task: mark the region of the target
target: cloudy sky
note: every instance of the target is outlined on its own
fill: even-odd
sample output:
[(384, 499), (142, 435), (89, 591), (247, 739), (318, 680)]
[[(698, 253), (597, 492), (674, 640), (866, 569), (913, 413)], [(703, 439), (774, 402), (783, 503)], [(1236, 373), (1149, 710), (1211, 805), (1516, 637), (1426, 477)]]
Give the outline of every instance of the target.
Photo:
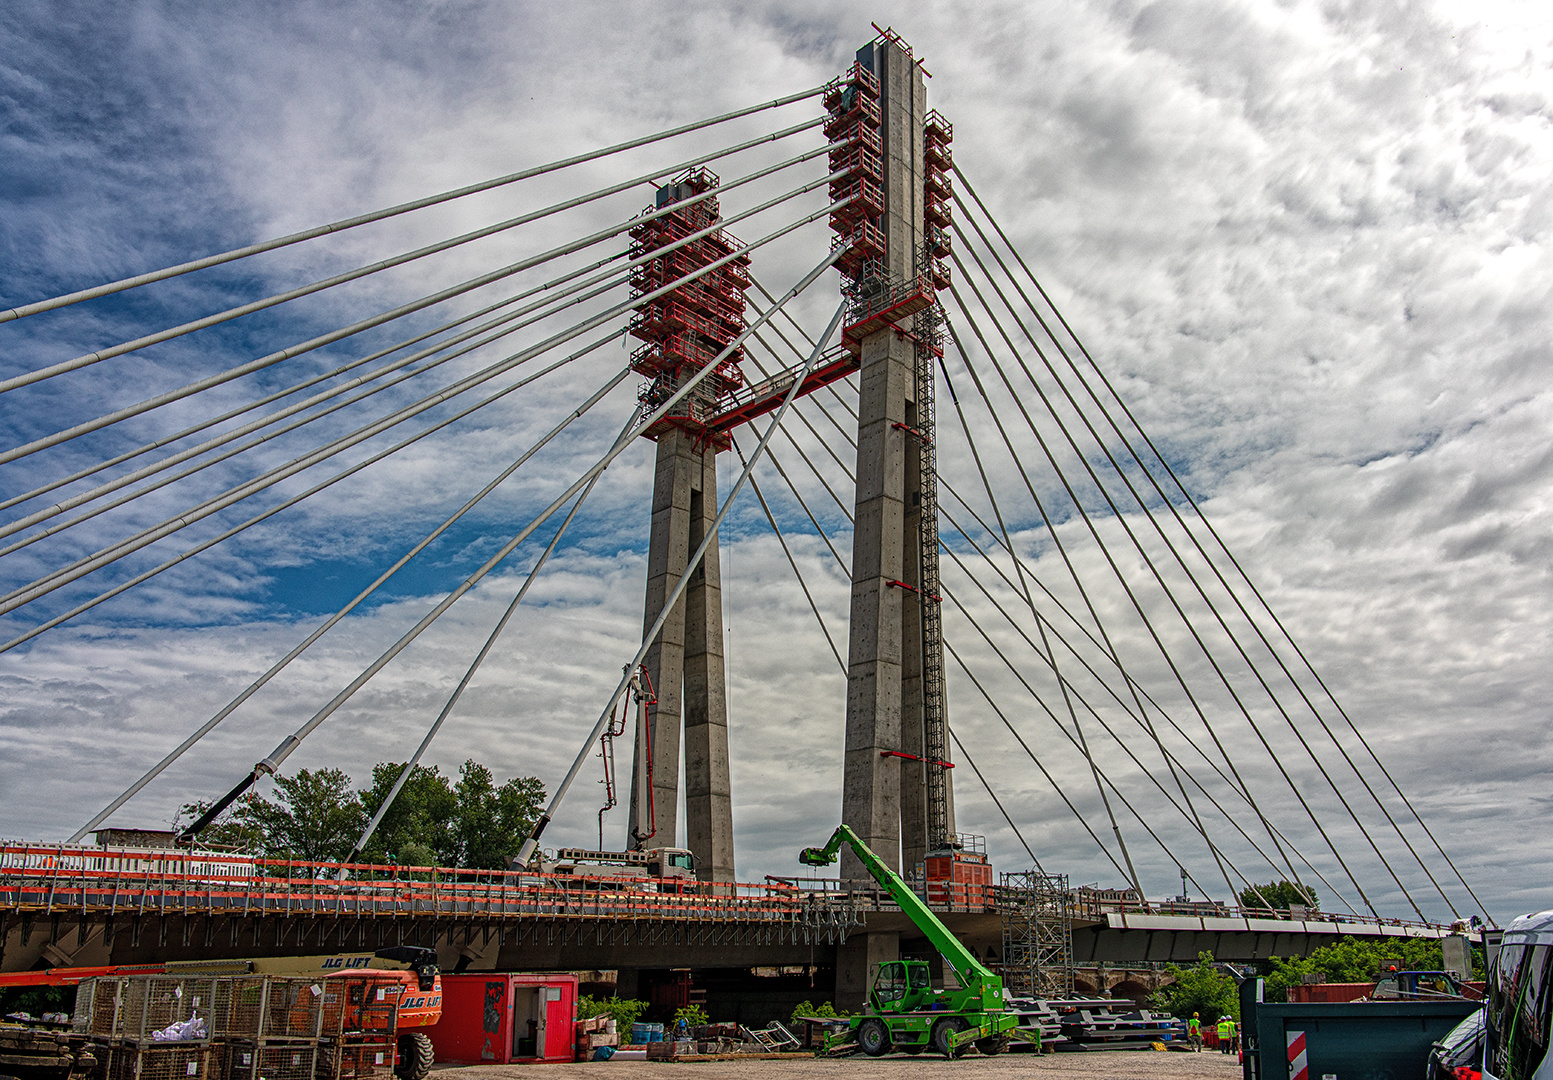
[[(1118, 2), (1107, 4), (892, 3), (269, 5), (20, 3), (0, 32), (0, 306), (9, 307), (514, 171), (820, 85), (887, 22), (925, 58), (931, 102), (954, 122), (956, 161), (1332, 691), (1495, 917), (1548, 906), (1550, 631), (1549, 171), (1553, 166), (1553, 22), (1529, 4)], [(0, 835), (46, 841), (66, 836), (485, 484), (625, 363), (619, 337), (562, 369), (0, 657)], [(1342, 755), (1345, 751), (1460, 911), (1476, 909), (1310, 674), (1293, 687), (1257, 644), (1246, 647), (1290, 717), (1286, 720), (1195, 592), (1182, 567), (1118, 481), (1111, 511), (1062, 440), (1080, 417), (1013, 384), (1115, 560), (1124, 591), (962, 314), (951, 314), (1030, 480), (1004, 448), (956, 349), (945, 360), (1019, 551), (1042, 584), (1083, 618), (1081, 597), (1029, 496), (1036, 489), (1126, 667), (1175, 724), (1161, 739), (1203, 788), (1188, 787), (1216, 845), (1255, 881), (1274, 876), (1268, 832), (1213, 768), (1217, 737), (1303, 875), (1302, 857), (1358, 907), (1337, 855), (1383, 912), (1413, 910), (1317, 767), (1319, 761), (1426, 915), (1447, 907)], [(639, 639), (651, 449), (644, 441), (612, 465), (427, 758), (448, 771), (472, 755), (501, 774), (560, 779)], [(795, 848), (822, 839), (839, 817), (844, 681), (757, 502), (746, 491), (721, 537), (740, 877), (796, 873)], [(946, 523), (947, 637), (1031, 753), (951, 661), (952, 725), (1044, 866), (1078, 881), (1120, 885), (1119, 856), (1091, 773), (1046, 709), (1072, 731), (1057, 683), (1026, 639), (1036, 627), (1002, 573)], [(815, 100), (120, 296), (0, 325), (0, 378), (59, 362), (706, 154), (818, 115)], [(182, 802), (223, 792), (601, 455), (634, 405), (628, 379), (114, 818), (126, 826), (164, 824)], [(626, 220), (652, 197), (648, 184), (303, 300), (0, 395), (5, 447), (18, 446)], [(614, 292), (0, 558), (6, 592), (169, 518), (621, 300)], [(548, 525), (318, 730), (287, 766), (368, 769), (409, 754), (550, 535)], [(1155, 745), (1106, 690), (1129, 691), (1072, 620), (1039, 601), (1078, 653), (1059, 653), (1097, 762), (1132, 806), (1110, 801), (1147, 891), (1226, 892)], [(617, 239), (0, 468), (3, 500), (226, 413), (622, 250)], [(446, 404), (0, 618), (9, 640), (448, 416)], [(832, 633), (845, 650), (847, 577), (774, 468), (756, 471)], [(844, 405), (821, 395), (793, 428), (820, 473), (848, 502)], [(998, 869), (1027, 868), (1030, 859), (969, 768), (955, 770), (960, 830), (985, 834)], [(754, 275), (781, 294), (826, 252), (823, 220), (761, 248)], [(990, 505), (941, 383), (940, 454), (944, 481), (988, 521)], [(773, 450), (845, 561), (850, 525), (789, 441)], [(596, 843), (598, 762), (592, 762), (546, 841)], [(737, 214), (823, 177), (813, 159), (729, 191), (723, 213)], [(812, 129), (713, 164), (725, 183), (821, 146)], [(732, 227), (750, 241), (824, 208), (824, 192), (804, 192)], [(10, 522), (166, 454), (164, 449), (3, 512)], [(792, 307), (810, 333), (824, 326), (837, 300), (831, 273)], [(1004, 364), (1009, 352), (957, 273), (972, 318)], [(1255, 639), (1216, 585), (1207, 590), (1243, 644)], [(1103, 852), (1030, 759), (1033, 753), (1106, 846)], [(1128, 531), (1171, 584), (1189, 620), (1177, 616)], [(948, 494), (944, 505), (984, 548), (990, 539)], [(172, 449), (233, 429), (247, 413)], [(459, 401), (512, 384), (522, 368)]]

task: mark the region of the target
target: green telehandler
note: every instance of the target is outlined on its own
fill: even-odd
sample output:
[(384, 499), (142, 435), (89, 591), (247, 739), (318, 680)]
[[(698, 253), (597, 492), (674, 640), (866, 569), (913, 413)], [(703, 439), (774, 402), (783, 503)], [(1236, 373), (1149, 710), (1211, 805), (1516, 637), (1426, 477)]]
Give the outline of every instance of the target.
[[(849, 1027), (826, 1040), (821, 1054), (853, 1041), (869, 1056), (881, 1056), (897, 1049), (915, 1055), (929, 1048), (950, 1058), (961, 1056), (973, 1043), (982, 1054), (998, 1054), (1007, 1048), (1019, 1017), (1004, 1008), (1002, 980), (979, 961), (973, 952), (962, 944), (919, 896), (845, 825), (839, 826), (823, 848), (805, 848), (798, 857), (803, 864), (819, 868), (834, 862), (843, 842), (851, 847), (873, 877), (923, 933), (957, 977), (961, 989), (932, 989), (928, 963), (914, 959), (881, 962), (869, 994), (866, 1012), (851, 1018)], [(1027, 1035), (1039, 1045), (1039, 1032), (1031, 1031)]]

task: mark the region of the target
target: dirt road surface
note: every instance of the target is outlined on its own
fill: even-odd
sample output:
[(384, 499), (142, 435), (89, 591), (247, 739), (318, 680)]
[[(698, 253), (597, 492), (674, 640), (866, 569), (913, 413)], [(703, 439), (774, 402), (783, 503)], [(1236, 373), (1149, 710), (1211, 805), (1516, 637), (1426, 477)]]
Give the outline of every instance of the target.
[(1209, 1052), (1196, 1053), (1129, 1051), (1041, 1054), (1006, 1054), (990, 1059), (975, 1056), (954, 1062), (926, 1056), (916, 1057), (768, 1060), (675, 1063), (633, 1061), (543, 1065), (449, 1067), (436, 1069), (435, 1080), (527, 1080), (1021, 1080), (1031, 1076), (1082, 1080), (1174, 1080), (1178, 1078), (1235, 1080), (1242, 1075), (1236, 1056)]

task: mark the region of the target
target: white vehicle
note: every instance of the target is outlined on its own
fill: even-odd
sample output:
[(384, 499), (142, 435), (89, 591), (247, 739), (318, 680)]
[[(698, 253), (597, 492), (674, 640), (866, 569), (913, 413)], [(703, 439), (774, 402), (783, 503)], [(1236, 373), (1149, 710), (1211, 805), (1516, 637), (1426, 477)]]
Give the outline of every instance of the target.
[(541, 856), (537, 869), (543, 874), (592, 879), (608, 879), (631, 883), (628, 887), (671, 892), (694, 891), (696, 880), (694, 856), (685, 848), (661, 847), (640, 851), (613, 852), (571, 848), (560, 849), (552, 856)]
[(1553, 910), (1516, 918), (1503, 932), (1500, 946), (1490, 966), (1486, 988), (1484, 1080), (1553, 1080), (1553, 1059), (1549, 1055), (1550, 1017), (1553, 1007)]

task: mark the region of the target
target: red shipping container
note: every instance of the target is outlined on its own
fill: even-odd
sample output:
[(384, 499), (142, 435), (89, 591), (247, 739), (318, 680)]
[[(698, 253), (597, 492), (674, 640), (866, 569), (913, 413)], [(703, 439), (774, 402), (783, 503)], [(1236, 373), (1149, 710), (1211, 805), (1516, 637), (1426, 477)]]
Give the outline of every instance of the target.
[(570, 1062), (574, 1060), (574, 1031), (579, 979), (573, 974), (516, 973), (442, 974), (443, 1001), (441, 1021), (426, 1030), (434, 1045), (436, 1062), (448, 1064), (502, 1064), (520, 1062)]

